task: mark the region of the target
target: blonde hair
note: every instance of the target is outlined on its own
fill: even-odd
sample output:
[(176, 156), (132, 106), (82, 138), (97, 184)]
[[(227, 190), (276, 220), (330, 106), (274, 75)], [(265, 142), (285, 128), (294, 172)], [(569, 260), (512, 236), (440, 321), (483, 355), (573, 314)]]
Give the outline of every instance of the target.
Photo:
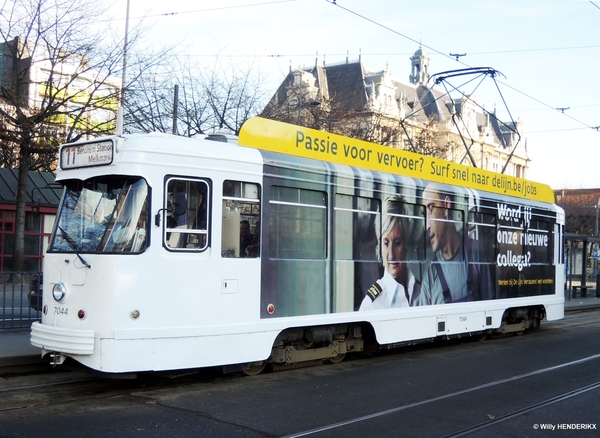
[(376, 248), (377, 258), (380, 262), (382, 261), (381, 252), (381, 236), (389, 233), (394, 227), (399, 226), (401, 231), (402, 239), (405, 239), (407, 243), (411, 243), (413, 231), (413, 221), (409, 216), (409, 207), (401, 195), (396, 194), (388, 197), (383, 201), (381, 220), (375, 220), (375, 229), (377, 240), (377, 244)]

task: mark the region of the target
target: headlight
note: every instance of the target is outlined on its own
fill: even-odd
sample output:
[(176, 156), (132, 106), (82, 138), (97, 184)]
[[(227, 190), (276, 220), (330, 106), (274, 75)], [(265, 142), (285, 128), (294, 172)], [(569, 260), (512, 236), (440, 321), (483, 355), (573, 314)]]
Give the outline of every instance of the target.
[(52, 290), (52, 294), (54, 299), (58, 302), (61, 302), (64, 298), (66, 294), (66, 288), (64, 284), (65, 283), (60, 282), (55, 284)]

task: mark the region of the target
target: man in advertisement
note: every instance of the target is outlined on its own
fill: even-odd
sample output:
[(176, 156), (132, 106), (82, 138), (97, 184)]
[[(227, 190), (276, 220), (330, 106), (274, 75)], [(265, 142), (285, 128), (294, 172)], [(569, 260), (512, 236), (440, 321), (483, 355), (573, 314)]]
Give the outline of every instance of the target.
[(428, 267), (423, 280), (422, 289), (416, 304), (421, 305), (439, 304), (493, 299), (495, 295), (489, 264), (485, 264), (481, 252), (479, 242), (469, 238), (465, 239), (462, 232), (463, 226), (462, 210), (453, 209), (453, 195), (441, 191), (436, 183), (429, 183), (423, 194), (423, 198), (426, 205), (426, 226), (427, 238), (434, 254), (431, 263)]

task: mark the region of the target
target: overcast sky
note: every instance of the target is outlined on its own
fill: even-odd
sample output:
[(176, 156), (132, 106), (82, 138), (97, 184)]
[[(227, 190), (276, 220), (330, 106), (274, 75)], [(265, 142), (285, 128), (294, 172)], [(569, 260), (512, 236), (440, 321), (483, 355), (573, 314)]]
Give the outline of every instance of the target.
[[(465, 0), (461, 1), (343, 0), (299, 0), (169, 0), (130, 0), (130, 27), (144, 15), (146, 23), (152, 23), (152, 37), (161, 41), (189, 46), (190, 55), (212, 66), (217, 55), (234, 61), (254, 63), (256, 69), (268, 77), (274, 92), (291, 67), (312, 66), (316, 62), (330, 64), (358, 59), (359, 53), (366, 68), (371, 71), (380, 71), (388, 66), (397, 80), (408, 82), (411, 65), (410, 58), (421, 44), (430, 58), (431, 73), (470, 67), (490, 67), (502, 73), (498, 78), (498, 90), (492, 80), (474, 81), (461, 88), (465, 93), (473, 92), (481, 105), (490, 110), (496, 108), (500, 119), (508, 120), (505, 103), (513, 118), (521, 120), (531, 162), (528, 178), (549, 184), (554, 188), (600, 187), (600, 2), (568, 0)], [(115, 16), (125, 17), (125, 2), (119, 2), (112, 11)], [(456, 87), (472, 77), (451, 82)], [(450, 53), (467, 55), (456, 60)]]

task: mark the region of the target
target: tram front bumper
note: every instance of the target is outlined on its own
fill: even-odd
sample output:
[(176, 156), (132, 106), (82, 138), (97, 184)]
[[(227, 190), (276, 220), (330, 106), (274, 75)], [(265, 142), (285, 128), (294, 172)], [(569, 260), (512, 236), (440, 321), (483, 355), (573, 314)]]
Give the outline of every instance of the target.
[(42, 349), (42, 356), (49, 352), (56, 352), (75, 355), (92, 355), (94, 352), (94, 330), (86, 330), (62, 328), (43, 324), (39, 322), (33, 322), (31, 330), (31, 344)]

